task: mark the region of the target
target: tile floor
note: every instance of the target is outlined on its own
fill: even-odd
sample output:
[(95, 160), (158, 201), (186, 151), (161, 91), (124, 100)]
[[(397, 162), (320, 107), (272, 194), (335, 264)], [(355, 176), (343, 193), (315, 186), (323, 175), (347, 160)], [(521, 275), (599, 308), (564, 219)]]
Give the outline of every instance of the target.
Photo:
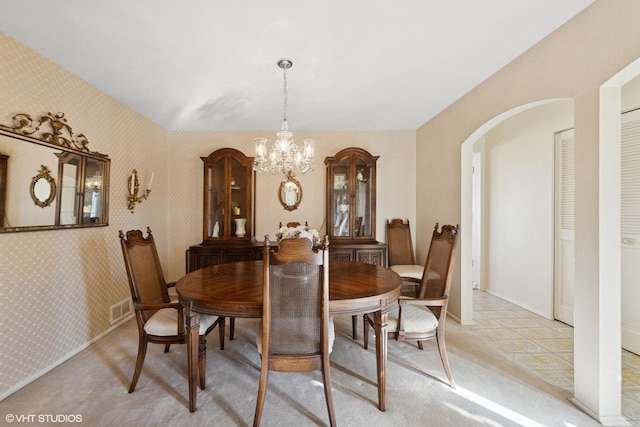
[[(483, 291), (475, 290), (473, 298), (474, 318), (477, 324), (473, 329), (490, 340), (512, 360), (524, 368), (528, 369), (549, 382), (573, 394), (573, 328), (561, 322), (546, 319), (525, 309)], [(622, 393), (622, 414), (633, 425), (640, 426), (640, 356), (623, 350), (622, 357), (623, 386)]]

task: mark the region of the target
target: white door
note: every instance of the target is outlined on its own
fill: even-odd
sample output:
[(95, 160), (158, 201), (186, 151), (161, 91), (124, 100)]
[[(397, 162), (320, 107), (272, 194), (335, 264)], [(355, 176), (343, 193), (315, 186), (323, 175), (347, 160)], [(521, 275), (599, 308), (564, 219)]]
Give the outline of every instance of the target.
[(575, 276), (574, 231), (574, 195), (575, 191), (574, 168), (574, 130), (570, 129), (555, 134), (555, 241), (554, 284), (554, 318), (569, 325), (573, 325), (573, 299)]
[(621, 167), (621, 307), (622, 347), (627, 350), (640, 354), (640, 111), (636, 110), (622, 115)]

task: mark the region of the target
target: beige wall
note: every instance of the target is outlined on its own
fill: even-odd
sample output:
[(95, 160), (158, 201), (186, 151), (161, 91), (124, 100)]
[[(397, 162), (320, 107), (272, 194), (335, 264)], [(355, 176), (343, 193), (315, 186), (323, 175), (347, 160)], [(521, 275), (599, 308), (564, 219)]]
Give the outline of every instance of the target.
[(573, 101), (563, 100), (528, 110), (506, 120), (487, 132), (483, 149), (485, 185), (483, 189), (483, 212), (487, 227), (482, 231), (486, 244), (486, 273), (484, 288), (492, 293), (548, 318), (553, 316), (554, 239), (554, 133), (573, 127)]
[[(274, 129), (263, 132), (168, 132), (0, 32), (0, 123), (9, 124), (15, 113), (28, 113), (38, 117), (49, 112), (63, 112), (75, 133), (83, 133), (89, 140), (90, 150), (109, 154), (111, 161), (110, 222), (108, 227), (86, 229), (0, 234), (0, 305), (3, 344), (0, 348), (0, 400), (72, 355), (109, 330), (109, 307), (130, 296), (118, 239), (118, 230), (143, 229), (150, 226), (154, 232), (167, 280), (175, 280), (184, 274), (185, 249), (202, 241), (202, 157), (221, 147), (235, 147), (251, 156), (254, 138), (259, 135), (272, 139), (280, 124), (274, 122)], [(350, 146), (363, 147), (378, 157), (378, 207), (377, 236), (384, 240), (384, 219), (388, 216), (400, 216), (415, 222), (415, 132), (315, 132), (297, 131), (293, 122), (294, 136), (316, 138), (317, 173), (299, 177), (304, 193), (300, 208), (293, 212), (284, 211), (277, 199), (278, 178), (260, 175), (257, 179), (257, 235), (274, 234), (279, 221), (302, 220), (319, 229), (324, 219), (325, 189), (324, 157)], [(127, 178), (134, 167), (145, 180), (155, 171), (153, 190), (148, 200), (136, 205), (134, 214), (128, 211), (126, 201)]]

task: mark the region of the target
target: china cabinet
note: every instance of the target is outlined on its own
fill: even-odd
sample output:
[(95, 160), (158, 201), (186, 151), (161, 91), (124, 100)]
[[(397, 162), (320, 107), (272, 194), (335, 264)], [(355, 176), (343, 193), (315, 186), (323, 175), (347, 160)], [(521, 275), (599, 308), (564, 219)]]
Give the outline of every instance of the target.
[(187, 272), (209, 266), (224, 263), (260, 259), (262, 245), (255, 242), (254, 234), (255, 212), (254, 180), (255, 174), (252, 169), (253, 159), (232, 148), (223, 148), (213, 152), (206, 157), (201, 157), (204, 164), (203, 207), (203, 243), (189, 247), (186, 254), (187, 262), (186, 268)]
[(387, 267), (387, 248), (385, 244), (376, 241), (376, 163), (379, 156), (374, 156), (362, 148), (347, 148), (340, 151), (334, 156), (325, 158), (327, 182), (326, 208), (327, 216), (327, 234), (332, 244), (330, 252), (332, 259), (364, 262)]
[(239, 151), (231, 148), (223, 148), (213, 152), (207, 157), (201, 157), (204, 163), (203, 228), (203, 242), (230, 241), (250, 241), (253, 237), (253, 175), (252, 166), (253, 158), (247, 157)]

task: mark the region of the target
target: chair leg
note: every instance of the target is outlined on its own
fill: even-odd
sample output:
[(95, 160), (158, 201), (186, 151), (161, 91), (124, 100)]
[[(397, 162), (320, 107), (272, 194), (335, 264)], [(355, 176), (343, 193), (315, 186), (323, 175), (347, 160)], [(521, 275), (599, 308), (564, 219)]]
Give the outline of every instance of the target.
[(223, 316), (219, 321), (219, 322), (218, 326), (219, 330), (220, 350), (224, 350), (225, 330), (225, 319)]
[(423, 341), (417, 341), (418, 348), (421, 350), (423, 350)]
[(364, 349), (368, 349), (369, 333), (369, 319), (367, 314), (363, 314), (363, 336), (364, 334), (363, 341), (363, 345)]
[(334, 411), (332, 386), (330, 372), (330, 362), (328, 357), (322, 359), (322, 370), (324, 386), (326, 400), (330, 424), (332, 427), (336, 425), (335, 411)]
[(230, 319), (230, 340), (234, 340), (235, 323), (235, 319), (236, 318), (232, 317)]
[(170, 344), (165, 344), (165, 348), (164, 353), (168, 353), (170, 349)]
[(438, 330), (436, 334), (436, 340), (438, 347), (442, 363), (450, 383), (451, 388), (455, 389), (456, 387), (450, 368), (447, 355), (445, 341), (444, 330)]
[(201, 390), (204, 390), (206, 385), (206, 335), (199, 335), (199, 349), (198, 360), (199, 374), (200, 386)]
[(128, 393), (132, 393), (134, 391), (138, 381), (144, 361), (146, 353), (147, 347), (147, 341), (145, 336), (140, 335), (139, 340), (139, 345), (136, 363), (133, 377), (130, 386)]
[(354, 340), (357, 340), (357, 315), (353, 315), (352, 318), (352, 336)]
[(258, 427), (260, 424), (261, 418), (266, 392), (268, 377), (268, 361), (263, 359), (261, 368), (259, 386), (253, 425), (253, 427)]

